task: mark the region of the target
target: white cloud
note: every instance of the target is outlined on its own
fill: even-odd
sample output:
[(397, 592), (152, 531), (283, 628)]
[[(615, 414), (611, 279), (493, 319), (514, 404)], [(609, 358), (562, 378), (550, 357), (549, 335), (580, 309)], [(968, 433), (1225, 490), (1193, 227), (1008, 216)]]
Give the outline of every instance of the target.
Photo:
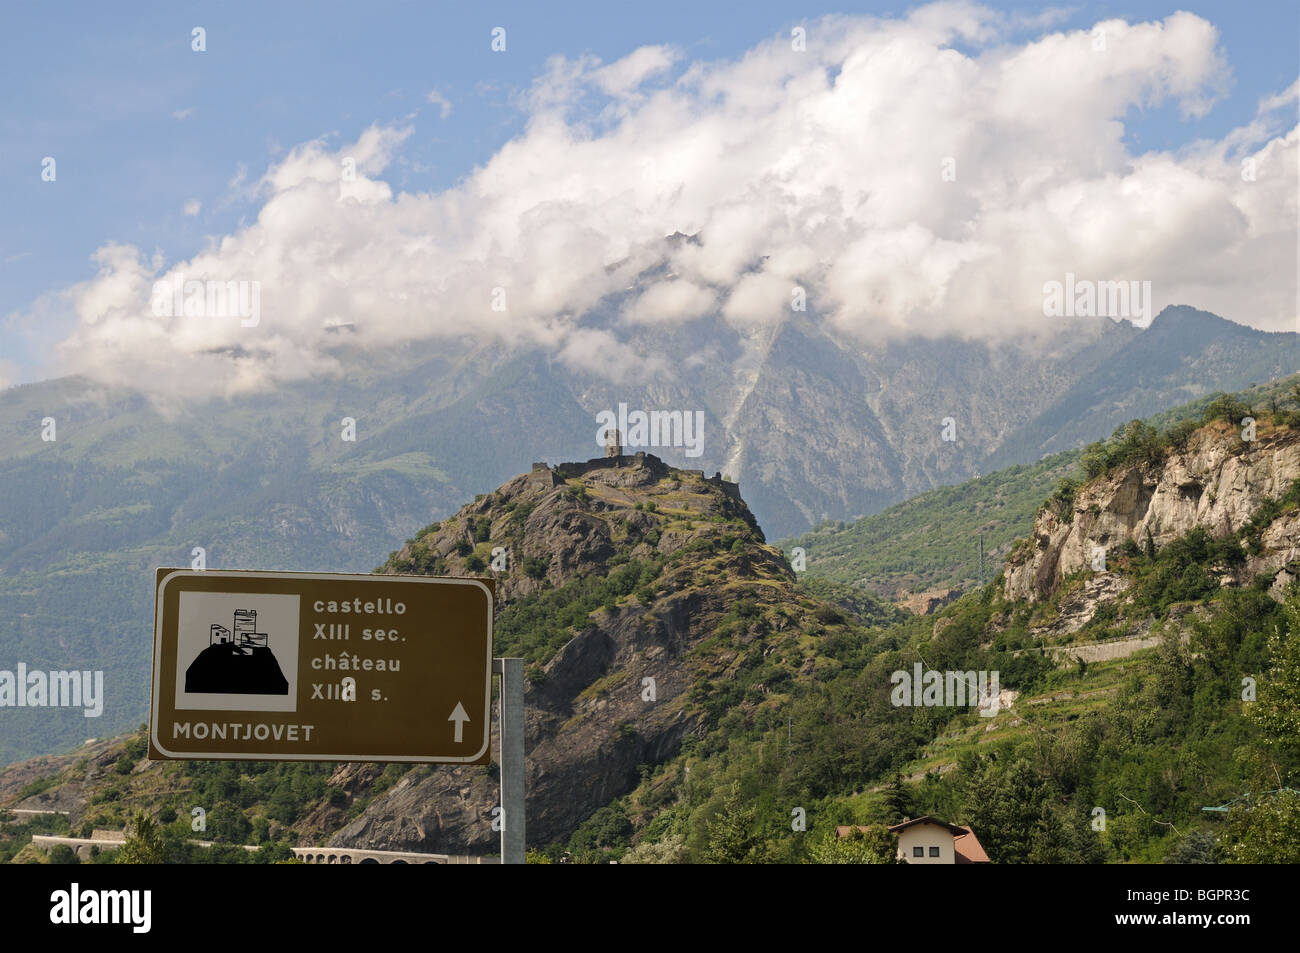
[(596, 86), (608, 95), (616, 97), (628, 96), (651, 77), (667, 71), (679, 58), (679, 53), (670, 46), (643, 46), (625, 57), (607, 66), (594, 70), (590, 76)]
[(197, 216), (201, 210), (202, 204), (200, 200), (196, 199), (191, 199), (185, 202), (182, 210), (183, 214), (190, 217)]
[(189, 117), (194, 111), (194, 107), (186, 107), (172, 112), (172, 118), (182, 121)]
[(438, 106), (440, 118), (445, 120), (450, 114), (452, 110), (452, 104), (445, 96), (435, 89), (430, 91), (426, 97), (426, 101), (431, 104)]
[(707, 315), (716, 304), (716, 295), (710, 290), (690, 281), (672, 280), (653, 284), (629, 304), (624, 313), (629, 322), (639, 324), (669, 324), (682, 322)]
[[(784, 320), (823, 321), (852, 338), (911, 333), (1018, 334), (1042, 327), (1043, 284), (1071, 272), (1083, 279), (1152, 281), (1156, 307), (1187, 302), (1260, 327), (1294, 328), (1297, 128), (1287, 108), (1295, 88), (1266, 101), (1250, 126), (1176, 152), (1134, 153), (1124, 139), (1127, 117), (1167, 103), (1201, 116), (1230, 80), (1212, 24), (1184, 12), (1153, 23), (1104, 22), (1105, 51), (1095, 50), (1092, 29), (1050, 32), (1018, 43), (1007, 18), (969, 3), (944, 3), (918, 9), (904, 19), (832, 18), (808, 23), (807, 52), (792, 52), (788, 36), (777, 36), (733, 62), (696, 62), (677, 69), (679, 54), (665, 47), (645, 47), (606, 67), (592, 56), (552, 59), (525, 99), (531, 114), (525, 130), (455, 187), (436, 193), (396, 193), (380, 178), (411, 130), (376, 126), (335, 152), (319, 140), (295, 147), (260, 178), (257, 219), (164, 273), (131, 248), (111, 245), (100, 251), (101, 274), (72, 290), (79, 324), (63, 343), (64, 369), (182, 393), (229, 393), (332, 370), (330, 323), (353, 323), (356, 341), (376, 348), (416, 338), (458, 337), (545, 345), (567, 362), (608, 374), (613, 361), (642, 373), (649, 364), (626, 344), (637, 328), (710, 316), (741, 328)], [(193, 278), (260, 281), (262, 320), (255, 329), (234, 320), (155, 317), (148, 308), (151, 283), (176, 271)], [(791, 288), (806, 288), (808, 312), (791, 314)], [(1244, 182), (1240, 161), (1254, 156), (1260, 175)], [(491, 307), (497, 287), (505, 289), (506, 311)], [(340, 176), (346, 159), (356, 162), (353, 182)], [(942, 177), (947, 158), (955, 161), (955, 182)], [(664, 241), (679, 231), (694, 241)]]

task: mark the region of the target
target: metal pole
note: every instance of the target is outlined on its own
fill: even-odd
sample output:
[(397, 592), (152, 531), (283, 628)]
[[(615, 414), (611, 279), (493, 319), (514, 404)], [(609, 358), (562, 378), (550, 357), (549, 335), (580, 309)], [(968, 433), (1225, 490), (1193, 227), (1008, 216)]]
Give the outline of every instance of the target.
[(524, 676), (523, 659), (519, 658), (494, 659), (494, 672), (500, 675), (499, 724), (500, 740), (501, 838), (501, 863), (506, 864), (525, 864), (525, 801)]

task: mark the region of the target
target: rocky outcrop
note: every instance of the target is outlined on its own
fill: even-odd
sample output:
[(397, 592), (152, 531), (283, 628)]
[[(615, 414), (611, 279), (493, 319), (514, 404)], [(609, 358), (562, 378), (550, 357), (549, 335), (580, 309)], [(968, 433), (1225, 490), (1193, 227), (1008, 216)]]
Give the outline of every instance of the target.
[[(751, 617), (794, 602), (794, 576), (780, 552), (767, 545), (734, 484), (698, 472), (672, 469), (650, 454), (550, 467), (541, 465), (469, 505), (396, 553), (386, 568), (395, 572), (434, 571), (454, 575), (488, 575), (476, 563), (496, 549), (507, 552), (506, 571), (495, 573), (502, 620), (516, 603), (531, 608), (529, 598), (609, 575), (629, 560), (658, 567), (655, 579), (589, 613), (550, 658), (530, 664), (526, 698), (528, 842), (541, 844), (568, 835), (598, 807), (631, 790), (640, 780), (639, 766), (657, 764), (675, 755), (685, 737), (702, 725), (702, 714), (689, 698), (701, 678), (729, 677), (725, 666), (741, 662), (738, 650), (723, 668), (692, 650), (718, 633), (719, 624), (742, 598), (752, 606)], [(331, 839), (330, 845), (467, 854), (492, 853), (500, 841), (492, 813), (498, 794), (494, 767), (442, 767), (426, 775), (416, 772), (378, 798)], [(797, 644), (797, 628), (775, 636), (765, 632), (767, 645)]]
[(927, 615), (932, 614), (960, 597), (962, 593), (960, 589), (950, 589), (930, 590), (912, 595), (895, 603), (901, 608), (918, 615)]
[(1056, 616), (1044, 625), (1031, 627), (1031, 633), (1037, 638), (1050, 638), (1072, 634), (1088, 624), (1102, 605), (1112, 602), (1122, 595), (1129, 585), (1129, 580), (1119, 573), (1098, 573), (1083, 580), (1081, 585), (1064, 593), (1058, 601)]
[[(1098, 549), (1109, 559), (1128, 541), (1144, 546), (1148, 533), (1158, 548), (1201, 525), (1218, 539), (1239, 532), (1264, 503), (1282, 496), (1300, 476), (1300, 432), (1287, 428), (1260, 430), (1257, 441), (1242, 443), (1239, 431), (1219, 423), (1196, 430), (1182, 451), (1172, 453), (1159, 465), (1133, 464), (1085, 484), (1077, 491), (1071, 511), (1063, 516), (1047, 507), (1037, 515), (1031, 539), (1012, 553), (1004, 574), (1004, 593), (1008, 599), (1035, 601), (1055, 593), (1068, 575), (1093, 567)], [(1261, 551), (1249, 555), (1245, 570), (1246, 578), (1265, 571), (1293, 577), (1300, 538), (1300, 516), (1294, 511), (1279, 516), (1261, 536)]]

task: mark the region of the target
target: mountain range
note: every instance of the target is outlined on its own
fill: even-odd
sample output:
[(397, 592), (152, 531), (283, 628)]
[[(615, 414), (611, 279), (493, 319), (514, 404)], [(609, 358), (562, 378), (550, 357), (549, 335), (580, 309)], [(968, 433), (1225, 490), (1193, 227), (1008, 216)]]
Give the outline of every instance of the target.
[(1296, 335), (1259, 332), (1187, 307), (1165, 308), (1146, 329), (1101, 318), (1045, 326), (1041, 338), (1001, 341), (914, 337), (869, 344), (828, 334), (823, 325), (791, 323), (742, 332), (713, 321), (635, 340), (633, 351), (657, 356), (660, 373), (612, 366), (614, 380), (573, 369), (540, 350), (505, 350), (462, 341), (369, 352), (344, 334), (336, 353), (346, 374), (209, 404), (163, 406), (72, 377), (12, 388), (0, 395), (0, 641), (15, 659), (39, 669), (103, 669), (108, 707), (96, 723), (69, 711), (7, 712), (0, 763), (138, 724), (147, 702), (152, 567), (190, 564), (201, 546), (206, 567), (365, 571), (403, 537), (538, 460), (581, 459), (598, 450), (596, 414), (619, 407), (704, 413), (704, 440), (699, 458), (673, 447), (649, 448), (672, 464), (722, 473), (739, 482), (758, 522), (772, 539), (804, 531), (819, 522), (874, 513), (911, 495), (1103, 437), (1119, 424), (1216, 390), (1235, 390), (1296, 368)]
[[(1245, 427), (1241, 398), (1221, 397), (1165, 430), (1140, 422), (1082, 454), (1087, 481), (1065, 481), (1040, 506), (995, 579), (931, 616), (902, 613), (857, 588), (799, 575), (765, 538), (733, 482), (673, 468), (648, 453), (534, 468), (418, 531), (379, 568), (382, 573), (476, 575), (501, 552), (496, 649), (527, 662), (528, 840), (539, 862), (889, 862), (893, 850), (860, 856), (835, 841), (837, 824), (883, 825), (930, 813), (970, 826), (997, 863), (1198, 862), (1276, 863), (1300, 861), (1293, 839), (1275, 836), (1298, 818), (1295, 671), (1300, 662), (1300, 565), (1295, 548), (1300, 495), (1300, 398), (1294, 388)], [(139, 809), (160, 819), (172, 857), (238, 863), (258, 859), (231, 844), (258, 843), (264, 859), (286, 856), (288, 844), (483, 855), (495, 852), (496, 767), (149, 761), (142, 731), (0, 770), (0, 805), (29, 812), (0, 822), (0, 857), (43, 863), (55, 856), (28, 842), (31, 834), (120, 830)], [(921, 670), (991, 675), (997, 699), (899, 701), (898, 677)], [(189, 819), (202, 806), (218, 849), (199, 848)], [(975, 480), (965, 487), (977, 500), (988, 494)]]

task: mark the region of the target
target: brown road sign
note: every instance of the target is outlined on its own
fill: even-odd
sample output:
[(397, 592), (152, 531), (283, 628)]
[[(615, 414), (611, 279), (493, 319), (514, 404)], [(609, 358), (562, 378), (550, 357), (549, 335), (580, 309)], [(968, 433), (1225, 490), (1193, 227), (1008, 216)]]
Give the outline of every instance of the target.
[(487, 763), (490, 757), (493, 591), (491, 580), (413, 576), (158, 569), (156, 577), (155, 636), (150, 728), (150, 757), (165, 759), (235, 759)]

